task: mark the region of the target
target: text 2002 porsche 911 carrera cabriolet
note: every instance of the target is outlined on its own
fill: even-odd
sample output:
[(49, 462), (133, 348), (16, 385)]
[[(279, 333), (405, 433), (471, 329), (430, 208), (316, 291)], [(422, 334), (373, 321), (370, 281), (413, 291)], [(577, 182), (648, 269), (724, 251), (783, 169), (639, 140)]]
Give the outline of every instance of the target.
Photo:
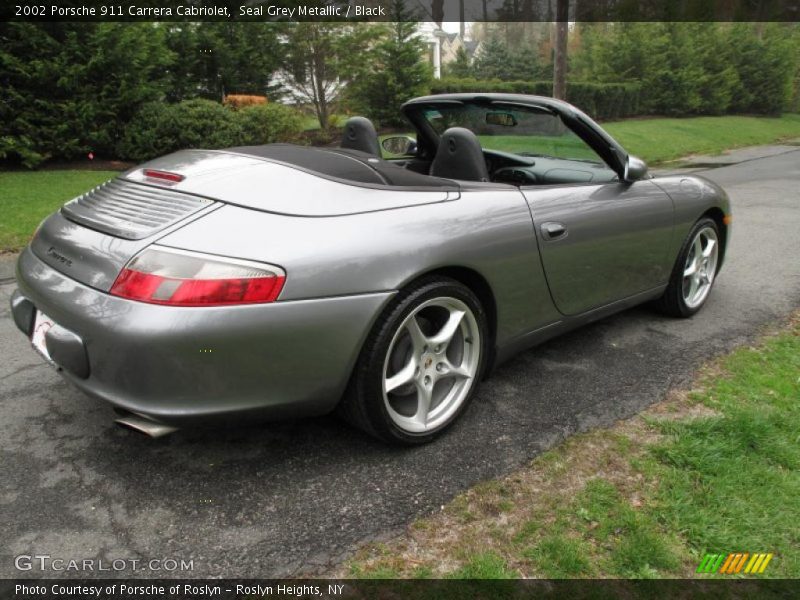
[(730, 207), (725, 191), (699, 176), (649, 177), (644, 162), (632, 156), (585, 114), (565, 102), (527, 95), (456, 94), (417, 98), (401, 107), (417, 136), (379, 139), (370, 121), (356, 117), (346, 123), (341, 148), (312, 148), (285, 144), (178, 152), (137, 167), (71, 201), (44, 221), (19, 259), (12, 306), (15, 322), (39, 351), (81, 389), (114, 405), (127, 425), (156, 435), (193, 422), (239, 416), (267, 418), (321, 414), (336, 409), (350, 422), (384, 440), (414, 444), (432, 439), (462, 414), (486, 370), (512, 354), (579, 325), (649, 300), (674, 316), (689, 317), (703, 306), (720, 268), (730, 233)]

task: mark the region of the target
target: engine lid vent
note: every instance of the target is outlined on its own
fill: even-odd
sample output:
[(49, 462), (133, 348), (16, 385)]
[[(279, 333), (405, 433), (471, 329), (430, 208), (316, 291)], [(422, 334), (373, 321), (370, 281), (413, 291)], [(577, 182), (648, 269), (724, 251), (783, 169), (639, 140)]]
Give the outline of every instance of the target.
[(208, 199), (171, 190), (134, 183), (119, 179), (114, 179), (99, 186), (65, 204), (61, 209), (62, 214), (70, 220), (93, 229), (119, 237), (134, 240), (143, 239), (167, 227), (214, 203)]

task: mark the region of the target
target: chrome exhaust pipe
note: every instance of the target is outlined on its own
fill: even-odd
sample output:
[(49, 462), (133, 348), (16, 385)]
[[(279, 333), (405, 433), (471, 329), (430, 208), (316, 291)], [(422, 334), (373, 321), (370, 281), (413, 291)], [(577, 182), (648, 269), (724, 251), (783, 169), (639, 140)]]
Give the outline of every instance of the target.
[(174, 432), (179, 429), (176, 427), (160, 423), (151, 419), (143, 417), (134, 413), (130, 413), (115, 420), (115, 423), (120, 426), (149, 436), (153, 438), (158, 438)]

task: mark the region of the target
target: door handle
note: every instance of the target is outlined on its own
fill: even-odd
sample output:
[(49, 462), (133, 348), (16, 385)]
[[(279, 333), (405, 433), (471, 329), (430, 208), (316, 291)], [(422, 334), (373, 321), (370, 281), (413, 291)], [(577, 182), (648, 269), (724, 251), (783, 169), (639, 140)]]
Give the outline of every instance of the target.
[(554, 240), (559, 238), (563, 238), (566, 234), (567, 230), (564, 224), (557, 222), (546, 222), (541, 225), (541, 231), (545, 240)]

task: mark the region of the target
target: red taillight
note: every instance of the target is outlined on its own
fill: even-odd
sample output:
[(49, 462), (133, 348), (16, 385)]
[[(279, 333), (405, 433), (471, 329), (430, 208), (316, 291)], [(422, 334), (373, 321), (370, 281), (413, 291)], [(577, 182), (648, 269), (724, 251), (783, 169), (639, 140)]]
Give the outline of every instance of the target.
[(112, 295), (150, 303), (178, 306), (212, 306), (274, 302), (281, 291), (286, 278), (284, 272), (277, 267), (159, 247), (151, 247), (136, 257), (121, 271), (110, 291)]
[(151, 169), (144, 169), (143, 173), (145, 177), (167, 181), (174, 183), (179, 183), (186, 177), (177, 173), (163, 171)]

